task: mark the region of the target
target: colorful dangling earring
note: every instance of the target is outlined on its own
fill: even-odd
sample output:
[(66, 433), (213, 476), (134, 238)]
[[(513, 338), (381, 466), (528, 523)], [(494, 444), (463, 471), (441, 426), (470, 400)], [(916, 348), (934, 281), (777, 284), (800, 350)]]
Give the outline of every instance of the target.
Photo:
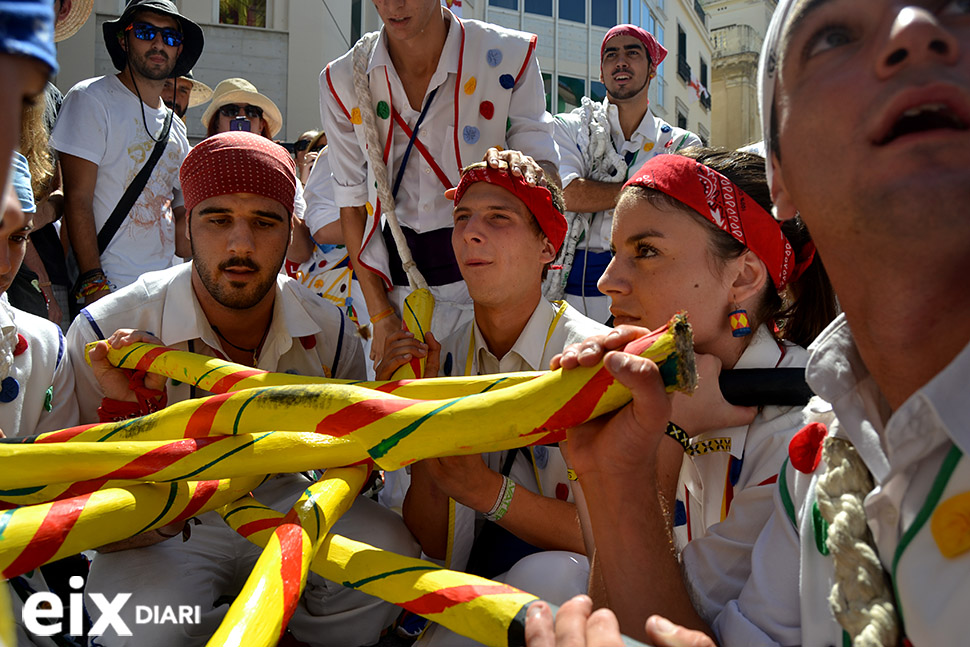
[(749, 324), (746, 310), (741, 308), (739, 304), (735, 303), (735, 309), (730, 313), (729, 318), (730, 324), (732, 331), (732, 335), (739, 338), (751, 334), (751, 329)]

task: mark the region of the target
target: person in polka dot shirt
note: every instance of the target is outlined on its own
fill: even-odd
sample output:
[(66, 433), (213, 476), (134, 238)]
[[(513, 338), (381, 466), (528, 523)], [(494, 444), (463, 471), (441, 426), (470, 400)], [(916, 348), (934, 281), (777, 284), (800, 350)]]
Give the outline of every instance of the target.
[[(383, 340), (401, 327), (400, 306), (410, 290), (395, 241), (382, 219), (386, 205), (377, 199), (376, 176), (367, 154), (367, 131), (374, 131), (386, 158), (388, 183), (409, 250), (436, 299), (432, 330), (443, 337), (471, 317), (471, 302), (450, 248), (451, 204), (443, 195), (445, 189), (455, 186), (463, 166), (482, 160), (491, 147), (521, 151), (512, 162), (524, 176), (537, 177), (541, 166), (557, 179), (559, 155), (553, 140), (552, 117), (546, 112), (542, 79), (535, 52), (536, 36), (477, 21), (458, 19), (437, 0), (412, 0), (403, 3), (378, 0), (374, 3), (385, 25), (380, 32), (366, 35), (356, 46), (363, 53), (370, 97), (366, 106), (355, 92), (353, 51), (330, 63), (321, 75), (321, 108), (329, 143), (335, 201), (365, 303), (354, 302), (362, 325), (372, 317), (374, 337), (369, 356), (377, 363), (384, 351)], [(492, 152), (495, 159), (511, 154)]]
[(672, 153), (687, 147), (702, 145), (701, 140), (693, 133), (670, 125), (649, 111), (649, 86), (668, 51), (648, 31), (633, 25), (619, 25), (608, 31), (601, 45), (601, 81), (605, 86), (607, 96), (600, 104), (584, 97), (582, 105), (571, 112), (555, 115), (555, 135), (561, 156), (560, 170), (570, 222), (570, 232), (562, 257), (568, 277), (553, 272), (546, 286), (546, 295), (552, 298), (564, 298), (585, 315), (604, 323), (610, 318), (608, 297), (595, 286), (610, 259), (609, 250), (613, 211), (622, 186), (646, 161), (659, 154)]

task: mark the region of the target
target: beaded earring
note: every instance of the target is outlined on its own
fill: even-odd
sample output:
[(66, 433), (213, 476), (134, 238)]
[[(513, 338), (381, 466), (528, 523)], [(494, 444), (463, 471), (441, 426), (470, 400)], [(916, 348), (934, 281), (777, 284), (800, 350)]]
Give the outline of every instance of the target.
[(735, 303), (735, 309), (730, 313), (729, 318), (730, 324), (732, 331), (732, 335), (739, 338), (751, 334), (751, 329), (749, 324), (746, 310), (740, 307), (739, 304)]

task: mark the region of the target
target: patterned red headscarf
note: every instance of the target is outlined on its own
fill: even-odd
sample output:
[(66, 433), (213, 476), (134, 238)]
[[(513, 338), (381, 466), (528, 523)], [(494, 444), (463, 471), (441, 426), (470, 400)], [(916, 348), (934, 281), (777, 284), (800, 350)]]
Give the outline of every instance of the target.
[(190, 213), (197, 204), (211, 197), (237, 193), (251, 193), (279, 201), (289, 213), (293, 212), (296, 187), (295, 163), (286, 150), (269, 139), (253, 133), (241, 131), (231, 131), (210, 136), (194, 147), (185, 158), (180, 170), (180, 179), (186, 212)]
[(455, 192), (454, 204), (458, 205), (467, 189), (475, 183), (484, 181), (507, 189), (523, 202), (536, 219), (541, 230), (555, 247), (557, 254), (563, 242), (567, 231), (567, 224), (564, 216), (553, 204), (551, 192), (547, 188), (528, 184), (523, 177), (511, 175), (510, 171), (494, 169), (486, 165), (476, 167), (464, 172)]
[(613, 27), (609, 30), (602, 41), (600, 59), (602, 60), (607, 42), (614, 37), (620, 35), (628, 35), (636, 38), (643, 43), (650, 58), (650, 61), (654, 67), (659, 66), (667, 55), (668, 51), (650, 32), (638, 26), (630, 24), (621, 24)]
[(639, 186), (661, 191), (699, 213), (740, 242), (764, 262), (776, 288), (781, 291), (790, 281), (797, 279), (811, 263), (814, 256), (814, 245), (808, 245), (804, 251), (804, 259), (797, 261), (792, 247), (777, 221), (753, 199), (724, 175), (690, 158), (679, 155), (659, 155), (646, 162), (625, 186)]

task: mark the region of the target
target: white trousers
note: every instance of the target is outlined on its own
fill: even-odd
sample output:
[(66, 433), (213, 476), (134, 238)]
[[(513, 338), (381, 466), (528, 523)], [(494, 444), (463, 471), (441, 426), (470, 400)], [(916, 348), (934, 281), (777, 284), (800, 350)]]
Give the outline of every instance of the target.
[[(143, 647), (203, 646), (218, 627), (229, 608), (227, 601), (239, 593), (260, 554), (260, 549), (236, 533), (214, 511), (200, 516), (201, 524), (192, 526), (191, 537), (186, 543), (177, 537), (149, 547), (96, 555), (84, 593), (102, 593), (110, 602), (117, 594), (132, 593), (120, 616), (134, 635), (120, 637), (112, 630), (92, 640), (92, 645), (107, 647), (137, 645)], [(311, 572), (304, 594), (288, 625), (295, 637), (316, 647), (354, 647), (376, 644), (382, 630), (391, 624), (400, 612), (399, 608), (367, 594), (340, 586)], [(335, 525), (332, 532), (413, 558), (420, 554), (419, 548), (400, 517), (372, 500), (360, 497)], [(288, 474), (270, 480), (254, 492), (257, 499), (280, 512), (288, 510), (310, 482), (300, 475)], [(198, 624), (154, 623), (137, 624), (138, 605), (176, 608), (186, 605), (199, 608)], [(93, 622), (97, 620), (97, 606), (87, 599)]]

